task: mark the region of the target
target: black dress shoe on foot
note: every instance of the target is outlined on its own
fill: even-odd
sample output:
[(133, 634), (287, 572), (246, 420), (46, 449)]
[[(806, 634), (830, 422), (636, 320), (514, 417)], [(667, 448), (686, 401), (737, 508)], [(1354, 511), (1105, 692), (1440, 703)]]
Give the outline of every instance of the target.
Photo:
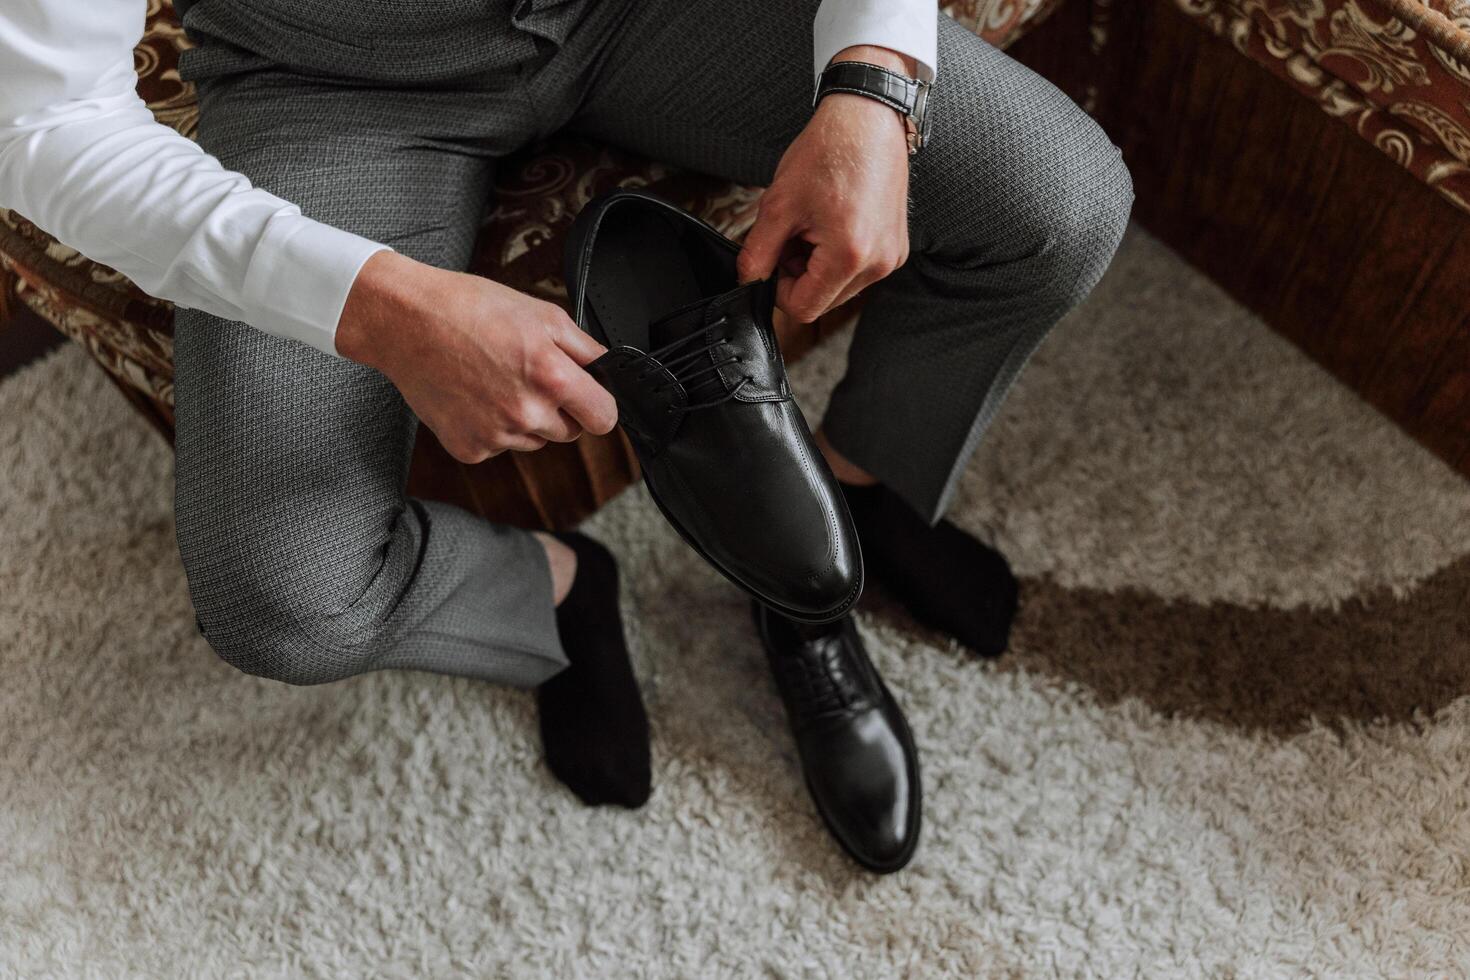
[(862, 594), (862, 558), (846, 502), (791, 395), (773, 326), (774, 286), (770, 281), (739, 286), (735, 266), (738, 246), (699, 220), (652, 195), (621, 190), (592, 201), (578, 217), (567, 245), (568, 285), (577, 324), (610, 349), (588, 371), (616, 397), (622, 425), (638, 457), (651, 497), (681, 536), (716, 569), (761, 602), (803, 622), (828, 622), (845, 614)]
[(897, 872), (911, 860), (918, 842), (921, 819), (921, 788), (917, 752), (904, 715), (869, 659), (851, 617), (818, 627), (790, 622), (758, 604), (754, 607), (757, 626), (794, 734), (808, 789), (824, 822), (842, 847), (863, 867), (879, 873)]

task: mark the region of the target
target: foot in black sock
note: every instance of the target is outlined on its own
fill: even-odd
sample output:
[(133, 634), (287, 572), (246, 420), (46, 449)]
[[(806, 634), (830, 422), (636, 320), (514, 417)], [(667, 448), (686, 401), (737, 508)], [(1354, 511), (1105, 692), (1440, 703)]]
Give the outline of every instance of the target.
[(651, 791), (649, 725), (629, 659), (618, 603), (618, 572), (615, 558), (597, 542), (576, 532), (555, 535), (577, 554), (577, 568), (571, 589), (556, 610), (558, 632), (571, 666), (537, 688), (541, 732), (546, 760), (554, 775), (588, 805), (615, 804), (635, 809), (647, 801)]
[(867, 571), (898, 599), (922, 625), (947, 633), (982, 656), (997, 656), (1005, 651), (1018, 600), (1018, 583), (1005, 558), (946, 519), (932, 526), (896, 494), (882, 485), (860, 486), (842, 485), (857, 530)]

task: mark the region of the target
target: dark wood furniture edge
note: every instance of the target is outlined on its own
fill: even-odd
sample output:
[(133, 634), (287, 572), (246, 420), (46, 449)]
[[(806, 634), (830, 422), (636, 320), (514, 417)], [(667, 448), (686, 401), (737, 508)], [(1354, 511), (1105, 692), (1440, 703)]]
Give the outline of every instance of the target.
[[(1082, 103), (1092, 101), (1099, 120), (1123, 151), (1135, 179), (1135, 219), (1458, 471), (1470, 476), (1470, 305), (1464, 302), (1464, 283), (1470, 280), (1470, 218), (1306, 97), (1181, 12), (1171, 0), (1084, 0), (1063, 5), (1056, 15), (1017, 42), (1010, 52)], [(1099, 62), (1090, 47), (1098, 9), (1107, 17), (1107, 42)]]

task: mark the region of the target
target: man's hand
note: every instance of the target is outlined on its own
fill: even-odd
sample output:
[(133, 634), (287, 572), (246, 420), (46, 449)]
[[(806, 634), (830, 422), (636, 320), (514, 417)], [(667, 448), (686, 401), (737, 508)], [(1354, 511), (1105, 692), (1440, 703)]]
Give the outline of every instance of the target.
[[(909, 251), (907, 217), (908, 160), (904, 121), (894, 109), (872, 99), (849, 93), (832, 93), (823, 98), (810, 121), (782, 156), (770, 187), (761, 198), (756, 222), (747, 236), (737, 265), (742, 282), (764, 279), (779, 269), (783, 275), (777, 286), (777, 305), (798, 322), (811, 322), (904, 264)], [(863, 60), (912, 75), (914, 63), (884, 48), (856, 47), (845, 49), (834, 60)]]
[(551, 441), (571, 442), (584, 430), (603, 435), (618, 421), (615, 401), (583, 368), (606, 350), (578, 328), (560, 308), (477, 276), (441, 270), (384, 250), (370, 258), (354, 282), (338, 326), (336, 345), (342, 355), (378, 369), (394, 383), (409, 405), (457, 460), (474, 464), (505, 450), (531, 451)]

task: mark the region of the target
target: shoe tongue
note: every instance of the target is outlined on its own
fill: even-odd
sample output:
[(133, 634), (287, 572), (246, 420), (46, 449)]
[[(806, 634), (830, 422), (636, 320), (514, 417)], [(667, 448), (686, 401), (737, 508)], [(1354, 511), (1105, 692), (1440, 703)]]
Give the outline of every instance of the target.
[(706, 314), (712, 300), (708, 296), (670, 312), (651, 323), (649, 329), (651, 351), (683, 338), (703, 328), (706, 324)]

